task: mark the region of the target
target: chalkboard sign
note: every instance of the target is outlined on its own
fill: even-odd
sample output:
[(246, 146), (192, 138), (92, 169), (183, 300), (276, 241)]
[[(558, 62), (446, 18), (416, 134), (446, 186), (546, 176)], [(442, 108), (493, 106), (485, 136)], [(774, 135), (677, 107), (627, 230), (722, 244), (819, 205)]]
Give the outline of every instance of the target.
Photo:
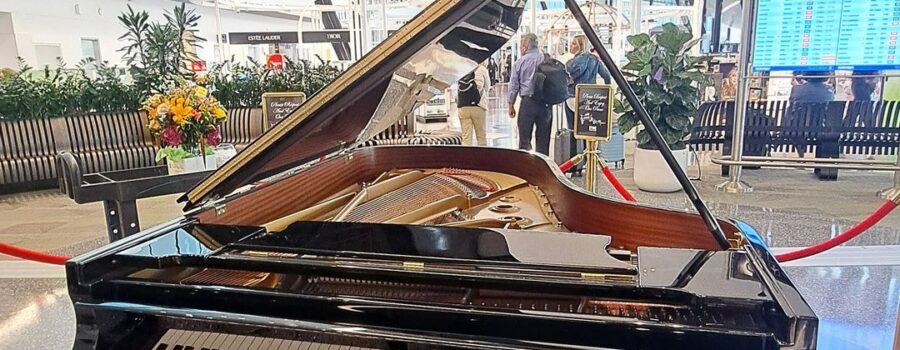
[(300, 92), (276, 92), (274, 93), (264, 93), (262, 96), (262, 103), (263, 113), (268, 121), (270, 128), (285, 118), (305, 101), (306, 97), (304, 93)]
[(604, 141), (610, 137), (611, 130), (613, 91), (611, 85), (587, 84), (580, 84), (576, 86), (576, 93), (575, 100), (576, 104), (575, 127), (575, 138), (581, 140)]

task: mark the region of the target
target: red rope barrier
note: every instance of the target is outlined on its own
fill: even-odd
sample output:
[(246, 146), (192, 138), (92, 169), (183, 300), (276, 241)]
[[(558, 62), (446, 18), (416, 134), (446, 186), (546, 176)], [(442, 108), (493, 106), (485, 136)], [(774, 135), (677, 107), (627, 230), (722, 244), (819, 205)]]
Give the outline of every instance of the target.
[(607, 166), (601, 166), (602, 171), (605, 176), (610, 183), (622, 197), (628, 201), (635, 202), (637, 201), (633, 196), (619, 181), (609, 169)]
[(840, 234), (828, 240), (812, 246), (794, 251), (776, 255), (776, 259), (780, 262), (786, 262), (807, 257), (821, 253), (840, 245), (858, 236), (876, 224), (897, 207), (898, 204), (892, 200), (888, 200), (871, 215), (862, 221)]
[(51, 264), (64, 265), (69, 258), (69, 257), (30, 250), (18, 247), (5, 243), (0, 243), (0, 253), (28, 260)]

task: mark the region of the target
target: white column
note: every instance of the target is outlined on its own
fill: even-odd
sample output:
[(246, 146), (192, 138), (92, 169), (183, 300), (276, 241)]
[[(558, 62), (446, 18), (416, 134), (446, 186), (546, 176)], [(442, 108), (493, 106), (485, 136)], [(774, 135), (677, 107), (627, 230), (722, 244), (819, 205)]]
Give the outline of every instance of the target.
[(536, 12), (537, 4), (538, 0), (529, 0), (531, 8), (530, 10), (532, 18), (531, 19), (531, 26), (530, 31), (535, 34), (537, 34), (537, 19)]
[[(692, 34), (694, 39), (700, 38), (702, 34), (702, 25), (703, 21), (702, 14), (702, 7), (705, 5), (705, 1), (699, 1), (695, 0), (692, 10), (691, 26)], [(692, 54), (698, 56), (701, 54), (700, 51), (701, 46), (699, 43), (692, 48)]]
[(223, 62), (227, 61), (229, 57), (226, 56), (226, 52), (225, 47), (226, 43), (225, 40), (222, 40), (222, 36), (223, 34), (221, 24), (221, 18), (219, 0), (215, 0), (215, 20), (217, 37), (215, 42), (218, 43), (218, 49), (220, 58)]
[(362, 13), (360, 27), (361, 25), (361, 31), (363, 38), (362, 42), (363, 44), (363, 54), (371, 50), (371, 33), (372, 31), (368, 24), (368, 10), (367, 4), (369, 0), (360, 0), (360, 9)]
[(641, 11), (642, 0), (631, 0), (631, 33), (632, 35), (641, 33), (642, 28), (641, 23), (641, 18), (642, 16)]
[(382, 41), (386, 39), (388, 35), (387, 28), (387, 21), (386, 6), (387, 0), (382, 0), (381, 3), (381, 15), (382, 19), (381, 28), (383, 34)]

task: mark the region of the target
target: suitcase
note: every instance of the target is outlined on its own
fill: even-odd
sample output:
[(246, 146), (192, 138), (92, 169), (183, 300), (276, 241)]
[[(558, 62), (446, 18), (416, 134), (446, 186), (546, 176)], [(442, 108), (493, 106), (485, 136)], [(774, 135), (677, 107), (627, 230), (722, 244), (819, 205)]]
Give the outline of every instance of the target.
[[(557, 121), (557, 131), (554, 140), (554, 152), (553, 159), (557, 164), (561, 164), (573, 157), (574, 155), (584, 153), (585, 142), (575, 140), (574, 135), (574, 131), (565, 127), (565, 111), (561, 108), (554, 108), (554, 116)], [(568, 171), (571, 173), (580, 173), (584, 168), (584, 161)]]

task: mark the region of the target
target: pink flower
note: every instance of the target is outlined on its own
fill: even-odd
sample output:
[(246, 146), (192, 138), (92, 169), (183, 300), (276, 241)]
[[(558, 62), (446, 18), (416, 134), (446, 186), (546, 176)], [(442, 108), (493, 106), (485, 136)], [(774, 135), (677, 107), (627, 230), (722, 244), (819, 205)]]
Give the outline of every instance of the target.
[(183, 142), (181, 133), (179, 133), (175, 127), (172, 126), (165, 129), (161, 132), (160, 137), (168, 146), (178, 146)]
[(207, 134), (207, 144), (214, 147), (219, 145), (222, 141), (221, 133), (218, 129), (214, 129), (214, 130)]

